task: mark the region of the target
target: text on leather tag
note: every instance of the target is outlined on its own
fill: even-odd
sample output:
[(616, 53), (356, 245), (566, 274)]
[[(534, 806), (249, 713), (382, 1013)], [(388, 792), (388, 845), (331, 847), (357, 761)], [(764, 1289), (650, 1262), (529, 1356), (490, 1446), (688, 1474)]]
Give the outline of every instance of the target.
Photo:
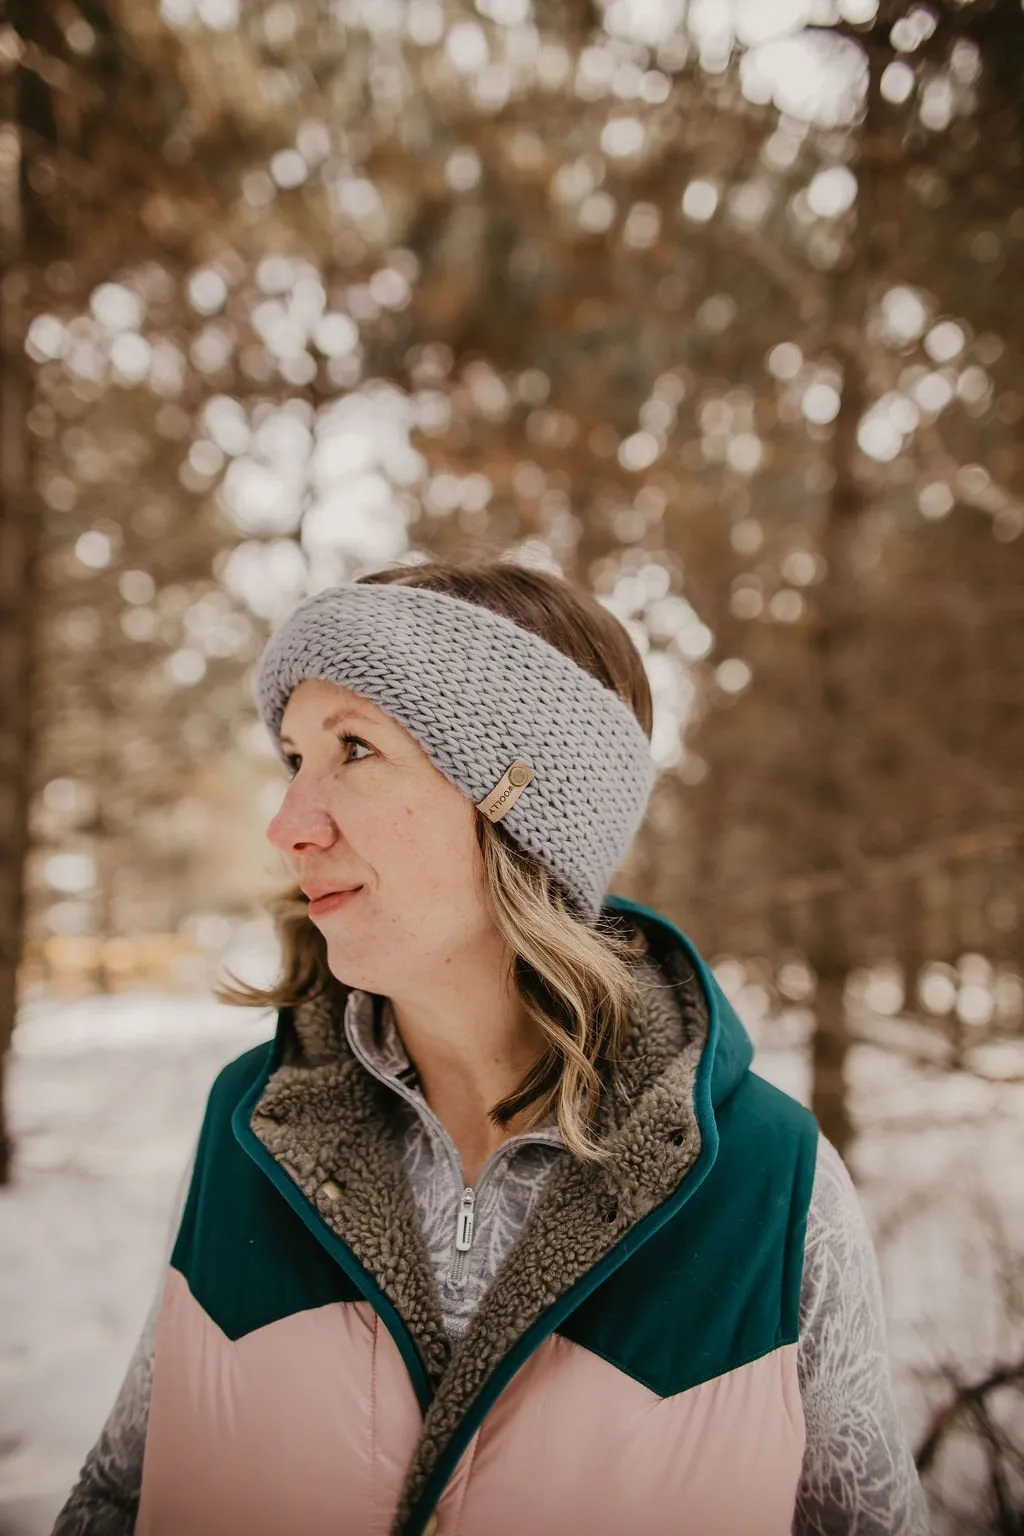
[(517, 759), (512, 763), (493, 790), (482, 800), (476, 803), (478, 809), (493, 822), (499, 822), (516, 802), (523, 790), (535, 776), (535, 772), (527, 763)]

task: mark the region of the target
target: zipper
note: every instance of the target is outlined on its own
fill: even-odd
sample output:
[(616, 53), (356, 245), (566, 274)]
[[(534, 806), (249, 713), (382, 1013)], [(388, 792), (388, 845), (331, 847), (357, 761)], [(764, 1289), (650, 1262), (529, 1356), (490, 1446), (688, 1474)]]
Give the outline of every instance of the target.
[[(475, 1227), (475, 1208), (480, 1192), (513, 1146), (529, 1143), (550, 1144), (550, 1137), (542, 1132), (524, 1132), (512, 1142), (502, 1144), (490, 1156), (482, 1169), (475, 1189), (465, 1184), (457, 1207), (455, 1240), (450, 1263), (444, 1279), (444, 1286), (459, 1290), (465, 1287)], [(458, 1153), (449, 1135), (420, 1093), (416, 1092), (407, 1077), (410, 1068), (394, 1074), (384, 1071), (364, 1050), (358, 1036), (346, 1030), (347, 1039), (354, 1054), (370, 1074), (393, 1091), (413, 1109), (440, 1143), (455, 1179), (462, 1180), (464, 1175)]]
[(471, 1186), (465, 1186), (457, 1211), (455, 1241), (455, 1248), (446, 1281), (451, 1285), (460, 1287), (464, 1285), (467, 1262), (466, 1256), (472, 1247), (475, 1223), (475, 1192)]
[(472, 1244), (474, 1227), (474, 1209), (475, 1197), (474, 1190), (467, 1186), (464, 1190), (460, 1203), (457, 1220), (456, 1241), (456, 1250), (460, 1252), (468, 1252)]

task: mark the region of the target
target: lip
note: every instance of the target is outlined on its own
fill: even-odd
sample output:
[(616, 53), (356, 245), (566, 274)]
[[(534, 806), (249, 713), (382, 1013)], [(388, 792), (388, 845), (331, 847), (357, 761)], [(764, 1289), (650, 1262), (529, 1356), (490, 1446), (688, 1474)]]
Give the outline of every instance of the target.
[(309, 901), (308, 910), (311, 916), (326, 914), (347, 903), (364, 888), (360, 886), (349, 890), (330, 892)]
[(309, 908), (310, 917), (318, 917), (324, 912), (331, 912), (353, 899), (353, 895), (358, 895), (362, 888), (361, 884), (357, 885), (348, 891), (327, 891), (317, 897), (310, 897)]

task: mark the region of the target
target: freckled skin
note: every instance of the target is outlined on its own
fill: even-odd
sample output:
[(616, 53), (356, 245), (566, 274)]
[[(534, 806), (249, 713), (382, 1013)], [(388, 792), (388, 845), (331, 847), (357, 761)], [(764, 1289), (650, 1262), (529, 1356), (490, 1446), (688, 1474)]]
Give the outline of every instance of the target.
[[(282, 747), (300, 761), (266, 833), (300, 883), (363, 885), (363, 891), (334, 911), (310, 916), (325, 937), (329, 970), (345, 984), (389, 997), (406, 1047), (420, 1073), (427, 1099), (460, 1146), (468, 1171), (505, 1137), (489, 1121), (489, 1108), (513, 1088), (539, 1053), (540, 1037), (513, 989), (510, 954), (488, 911), (473, 801), (439, 771), (413, 736), (388, 713), (339, 684), (308, 678), (290, 695), (281, 724)], [(362, 745), (339, 742), (342, 732), (358, 737)], [(326, 719), (344, 708), (346, 713), (329, 726)]]
[[(497, 960), (493, 929), (483, 901), (482, 872), (471, 801), (436, 768), (415, 738), (384, 711), (337, 684), (307, 679), (290, 696), (280, 730), (287, 749), (302, 759), (266, 834), (300, 880), (362, 882), (365, 888), (354, 901), (315, 920), (326, 938), (331, 971), (348, 984), (388, 995), (415, 994), (442, 965), (447, 966), (485, 945)], [(347, 704), (360, 713), (324, 730), (323, 718)], [(360, 737), (367, 747), (341, 744), (337, 738), (344, 731)]]

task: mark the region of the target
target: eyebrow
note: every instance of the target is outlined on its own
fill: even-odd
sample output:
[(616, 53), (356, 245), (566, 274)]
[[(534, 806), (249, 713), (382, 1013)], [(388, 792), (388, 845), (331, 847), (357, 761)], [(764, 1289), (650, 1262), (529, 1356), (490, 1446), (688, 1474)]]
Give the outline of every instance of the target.
[[(371, 717), (356, 707), (345, 706), (326, 716), (322, 722), (322, 730), (331, 730), (343, 720), (350, 719), (361, 721), (370, 727), (376, 724)], [(279, 739), (282, 744), (296, 745), (293, 740), (287, 733), (282, 733)]]

